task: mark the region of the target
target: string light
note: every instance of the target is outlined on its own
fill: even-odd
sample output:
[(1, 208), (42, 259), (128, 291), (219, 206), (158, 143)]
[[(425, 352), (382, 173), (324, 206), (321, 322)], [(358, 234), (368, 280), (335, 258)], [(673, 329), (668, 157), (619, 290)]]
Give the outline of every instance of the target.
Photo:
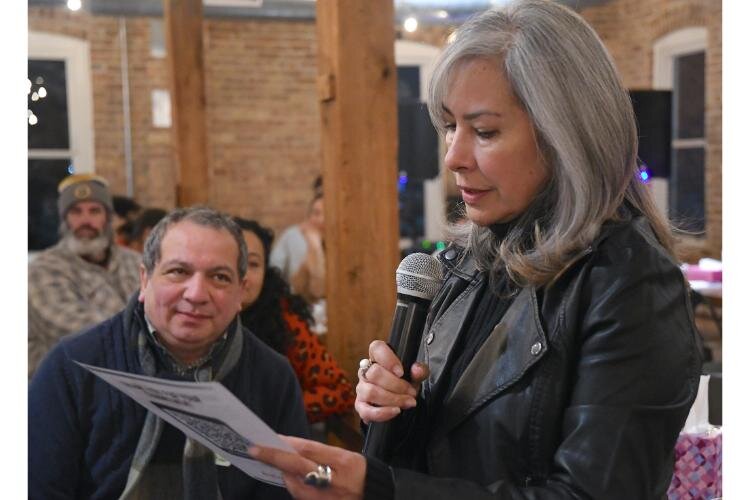
[(403, 25), (405, 30), (410, 33), (415, 32), (418, 26), (418, 22), (416, 18), (412, 16), (408, 16), (404, 21)]

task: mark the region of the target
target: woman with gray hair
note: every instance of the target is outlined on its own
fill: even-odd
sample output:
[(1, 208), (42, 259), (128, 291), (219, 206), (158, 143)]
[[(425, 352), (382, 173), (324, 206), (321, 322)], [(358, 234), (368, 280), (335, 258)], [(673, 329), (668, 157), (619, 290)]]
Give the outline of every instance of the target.
[[(440, 57), (431, 82), (429, 106), (434, 125), (444, 133), (447, 147), (445, 163), (455, 176), (470, 223), (461, 229), (457, 243), (441, 254), (446, 276), (441, 290), (432, 302), (416, 364), (404, 368), (386, 343), (374, 340), (360, 370), (355, 407), (365, 423), (390, 421), (398, 438), (382, 457), (365, 457), (322, 445), (291, 439), (300, 456), (269, 449), (252, 449), (256, 457), (281, 468), (293, 496), (344, 498), (535, 498), (657, 499), (665, 497), (672, 475), (675, 442), (697, 393), (700, 358), (686, 284), (673, 255), (671, 230), (638, 177), (636, 130), (631, 102), (600, 39), (581, 17), (564, 7), (546, 0), (522, 0), (497, 10), (487, 11), (464, 24)], [(411, 384), (401, 377), (409, 368)]]

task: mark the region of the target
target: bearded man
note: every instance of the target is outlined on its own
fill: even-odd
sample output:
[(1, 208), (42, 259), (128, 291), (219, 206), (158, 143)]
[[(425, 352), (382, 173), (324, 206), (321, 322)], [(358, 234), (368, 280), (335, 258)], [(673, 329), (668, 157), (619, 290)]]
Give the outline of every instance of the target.
[(29, 264), (28, 279), (28, 306), (29, 324), (28, 341), (29, 357), (28, 374), (30, 378), (43, 357), (64, 335), (77, 332), (101, 322), (124, 308), (129, 298), (139, 287), (139, 274), (140, 254), (114, 244), (112, 224), (113, 204), (106, 180), (93, 174), (77, 174), (66, 177), (59, 185), (58, 211), (62, 222), (60, 226), (61, 240), (54, 246), (41, 253)]

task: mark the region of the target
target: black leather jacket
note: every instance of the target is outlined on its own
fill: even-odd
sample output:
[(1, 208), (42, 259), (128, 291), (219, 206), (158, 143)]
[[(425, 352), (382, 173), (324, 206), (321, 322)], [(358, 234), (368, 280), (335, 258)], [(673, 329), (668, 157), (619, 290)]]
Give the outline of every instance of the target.
[(418, 407), (401, 416), (401, 436), (405, 436), (391, 464), (396, 499), (533, 499), (584, 498), (607, 499), (663, 499), (673, 473), (674, 445), (696, 395), (700, 371), (700, 355), (686, 283), (679, 268), (658, 243), (643, 216), (624, 222), (607, 224), (589, 250), (548, 289), (523, 288), (451, 392), (440, 402), (431, 401), (431, 392), (442, 375), (457, 334), (465, 327), (486, 273), (477, 271), (473, 259), (452, 247), (441, 254), (448, 275), (433, 304), (418, 358), (430, 367), (430, 377), (424, 382)]

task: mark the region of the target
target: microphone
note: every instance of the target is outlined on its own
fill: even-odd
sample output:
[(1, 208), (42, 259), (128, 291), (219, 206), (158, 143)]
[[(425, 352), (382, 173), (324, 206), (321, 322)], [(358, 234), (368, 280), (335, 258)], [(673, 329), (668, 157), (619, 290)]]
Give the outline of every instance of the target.
[[(443, 276), (441, 263), (430, 255), (423, 253), (414, 253), (405, 257), (400, 263), (396, 272), (397, 302), (388, 343), (400, 360), (404, 370), (403, 379), (411, 381), (410, 366), (415, 362), (431, 301), (440, 289)], [(363, 448), (363, 454), (388, 462), (391, 451), (393, 420), (386, 422), (374, 422), (369, 425)]]

